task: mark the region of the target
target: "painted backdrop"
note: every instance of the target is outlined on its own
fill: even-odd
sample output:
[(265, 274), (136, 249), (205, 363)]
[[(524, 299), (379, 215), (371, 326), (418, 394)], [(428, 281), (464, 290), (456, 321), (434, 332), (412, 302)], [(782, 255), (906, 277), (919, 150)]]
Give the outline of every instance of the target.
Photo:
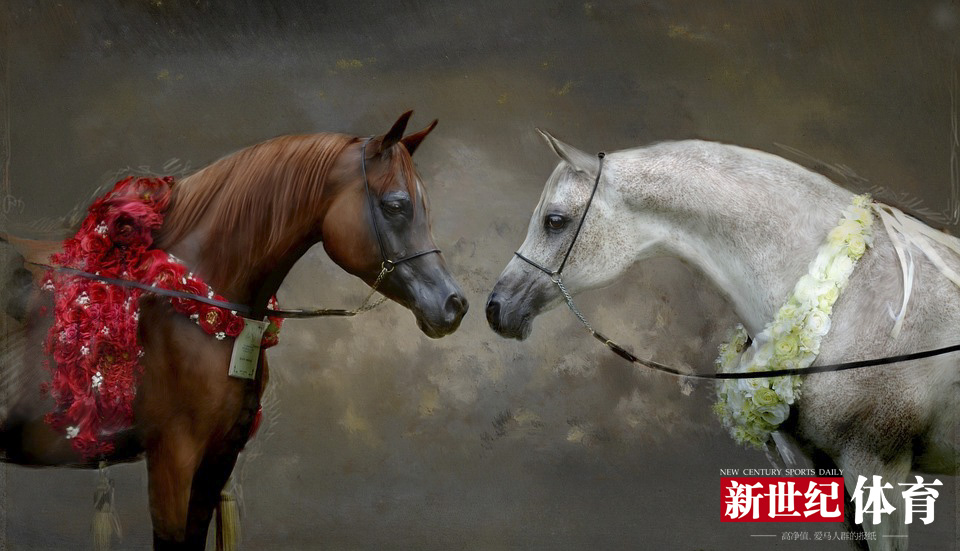
[[(420, 335), (411, 314), (392, 304), (356, 320), (290, 321), (271, 357), (272, 373), (267, 424), (245, 454), (239, 467), (246, 549), (823, 549), (822, 544), (757, 540), (751, 525), (720, 525), (719, 469), (768, 467), (762, 454), (736, 447), (710, 412), (713, 387), (637, 370), (602, 349), (560, 308), (540, 318), (527, 342), (503, 341), (488, 329), (481, 311), (486, 295), (525, 233), (528, 217), (556, 160), (533, 130), (538, 126), (587, 151), (622, 149), (661, 140), (696, 137), (758, 148), (798, 161), (857, 191), (878, 188), (880, 195), (911, 203), (941, 224), (956, 228), (957, 145), (951, 141), (956, 112), (960, 4), (955, 0), (885, 2), (504, 1), (302, 2), (132, 0), (72, 2), (9, 0), (0, 4), (0, 52), (3, 164), (6, 228), (38, 236), (64, 233), (61, 218), (127, 169), (177, 174), (274, 135), (313, 131), (382, 132), (403, 110), (417, 109), (411, 128), (441, 121), (415, 157), (431, 197), (436, 239), (473, 306), (458, 333), (437, 342)], [(584, 312), (615, 338), (660, 361), (709, 371), (719, 339), (735, 321), (728, 307), (701, 277), (678, 262), (657, 259), (636, 267), (625, 281), (582, 297)], [(88, 547), (96, 473), (2, 468), (0, 549), (82, 549)], [(340, 271), (316, 247), (297, 265), (279, 293), (284, 305), (354, 305), (363, 295), (363, 284)], [(125, 549), (147, 549), (150, 541), (145, 468), (141, 463), (113, 468)], [(934, 524), (911, 526), (912, 549), (958, 549), (956, 479), (945, 479)]]

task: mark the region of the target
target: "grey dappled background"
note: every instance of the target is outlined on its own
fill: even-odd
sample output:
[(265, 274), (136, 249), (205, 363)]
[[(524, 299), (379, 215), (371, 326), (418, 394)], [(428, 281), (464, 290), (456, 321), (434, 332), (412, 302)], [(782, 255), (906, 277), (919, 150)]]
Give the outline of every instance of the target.
[[(956, 0), (901, 2), (689, 2), (651, 1), (472, 2), (230, 2), (192, 1), (40, 2), (7, 0), (0, 5), (0, 61), (7, 190), (23, 204), (6, 202), (6, 228), (35, 236), (56, 234), (63, 216), (128, 167), (164, 174), (191, 170), (237, 149), (286, 132), (340, 131), (359, 135), (384, 132), (403, 110), (417, 109), (411, 129), (441, 120), (415, 157), (430, 196), (436, 240), (473, 306), (458, 333), (435, 342), (419, 334), (411, 315), (393, 303), (363, 318), (288, 322), (270, 356), (272, 372), (267, 423), (240, 461), (244, 539), (246, 549), (816, 549), (841, 547), (751, 538), (791, 527), (720, 524), (719, 468), (767, 468), (763, 455), (734, 445), (711, 414), (713, 387), (635, 370), (588, 339), (569, 312), (558, 309), (539, 318), (531, 338), (521, 343), (500, 339), (488, 329), (482, 314), (484, 298), (525, 233), (530, 212), (556, 160), (533, 131), (539, 126), (588, 151), (627, 148), (659, 140), (697, 137), (749, 146), (787, 156), (858, 190), (874, 187), (951, 227), (951, 87), (957, 73), (960, 5)], [(655, 259), (636, 267), (623, 282), (582, 296), (582, 309), (607, 332), (660, 361), (709, 371), (717, 342), (736, 320), (702, 277), (675, 261)], [(9, 549), (87, 549), (96, 473), (4, 467), (1, 540)], [(353, 306), (363, 295), (362, 283), (344, 274), (315, 247), (296, 267), (279, 293), (283, 305)], [(124, 530), (121, 549), (148, 549), (150, 538), (144, 463), (111, 468)], [(911, 526), (912, 549), (957, 549), (956, 480), (945, 481), (932, 526)], [(834, 525), (809, 525), (811, 531), (839, 529)]]

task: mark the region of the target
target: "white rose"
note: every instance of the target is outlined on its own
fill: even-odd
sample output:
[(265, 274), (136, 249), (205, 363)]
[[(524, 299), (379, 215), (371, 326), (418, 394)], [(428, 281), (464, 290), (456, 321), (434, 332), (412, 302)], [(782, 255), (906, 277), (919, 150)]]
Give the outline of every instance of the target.
[(853, 269), (853, 262), (847, 255), (838, 255), (829, 266), (825, 274), (827, 278), (838, 282), (846, 280), (849, 276)]
[(812, 305), (817, 304), (821, 282), (812, 275), (806, 274), (800, 278), (795, 287), (794, 296), (802, 309), (808, 308)]
[(781, 402), (768, 407), (758, 408), (758, 412), (764, 421), (774, 426), (778, 426), (784, 422), (789, 415), (790, 409), (786, 403)]
[(866, 249), (866, 243), (863, 237), (859, 235), (851, 236), (848, 242), (848, 247), (851, 254), (857, 257), (859, 257), (863, 255)]
[(781, 398), (786, 404), (792, 404), (796, 397), (794, 390), (794, 386), (793, 377), (782, 376), (784, 377), (777, 377), (773, 382), (773, 389)]
[(831, 281), (829, 287), (824, 290), (821, 294), (818, 301), (817, 306), (821, 311), (828, 312), (831, 310), (833, 305), (839, 297), (839, 288)]
[(831, 319), (826, 313), (820, 310), (813, 310), (808, 314), (804, 329), (809, 334), (819, 337), (826, 335), (829, 331), (831, 327)]
[[(731, 384), (726, 390), (726, 401), (731, 413), (740, 412), (743, 408), (745, 397), (738, 387)], [(732, 383), (733, 381), (728, 382)]]

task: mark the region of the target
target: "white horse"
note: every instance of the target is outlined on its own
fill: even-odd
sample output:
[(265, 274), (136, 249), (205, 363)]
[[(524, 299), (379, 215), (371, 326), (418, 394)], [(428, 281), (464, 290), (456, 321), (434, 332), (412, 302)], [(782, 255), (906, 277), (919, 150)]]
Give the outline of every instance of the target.
[[(675, 256), (700, 269), (727, 298), (750, 336), (756, 336), (772, 321), (854, 195), (820, 175), (777, 156), (739, 147), (701, 141), (666, 142), (607, 154), (595, 196), (563, 271), (563, 282), (571, 294), (611, 283), (637, 261), (659, 255)], [(801, 395), (781, 427), (819, 467), (838, 466), (843, 472), (847, 491), (852, 494), (859, 475), (879, 475), (894, 488), (884, 493), (895, 510), (874, 526), (865, 514), (864, 529), (878, 533), (869, 549), (906, 549), (906, 531), (901, 483), (906, 483), (910, 472), (957, 475), (960, 450), (960, 354), (956, 353), (913, 362), (814, 375), (804, 379)], [(874, 241), (855, 268), (833, 310), (832, 325), (814, 365), (898, 355), (960, 343), (960, 290), (943, 274), (960, 268), (955, 255), (926, 237), (915, 234), (912, 240), (943, 259), (940, 270), (909, 242), (900, 250), (913, 258), (912, 295), (897, 338), (890, 337), (907, 286), (893, 241), (878, 219), (873, 224)], [(546, 183), (519, 253), (552, 270), (561, 264), (590, 196), (598, 170), (598, 158), (541, 133), (561, 161)], [(529, 335), (534, 317), (564, 302), (560, 291), (547, 275), (515, 256), (502, 272), (487, 302), (487, 319), (501, 336), (522, 339)]]

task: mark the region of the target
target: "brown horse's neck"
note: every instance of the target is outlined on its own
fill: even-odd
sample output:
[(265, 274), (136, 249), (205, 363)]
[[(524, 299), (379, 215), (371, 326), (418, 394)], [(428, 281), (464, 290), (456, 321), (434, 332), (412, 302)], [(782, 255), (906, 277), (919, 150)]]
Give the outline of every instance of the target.
[(353, 140), (341, 135), (285, 136), (247, 149), (209, 166), (176, 185), (171, 205), (157, 241), (158, 246), (181, 259), (190, 269), (199, 275), (219, 294), (231, 301), (246, 304), (254, 308), (263, 308), (297, 260), (321, 238), (320, 230), (330, 204), (330, 196), (340, 188), (336, 181), (342, 171), (333, 170), (338, 157)]

